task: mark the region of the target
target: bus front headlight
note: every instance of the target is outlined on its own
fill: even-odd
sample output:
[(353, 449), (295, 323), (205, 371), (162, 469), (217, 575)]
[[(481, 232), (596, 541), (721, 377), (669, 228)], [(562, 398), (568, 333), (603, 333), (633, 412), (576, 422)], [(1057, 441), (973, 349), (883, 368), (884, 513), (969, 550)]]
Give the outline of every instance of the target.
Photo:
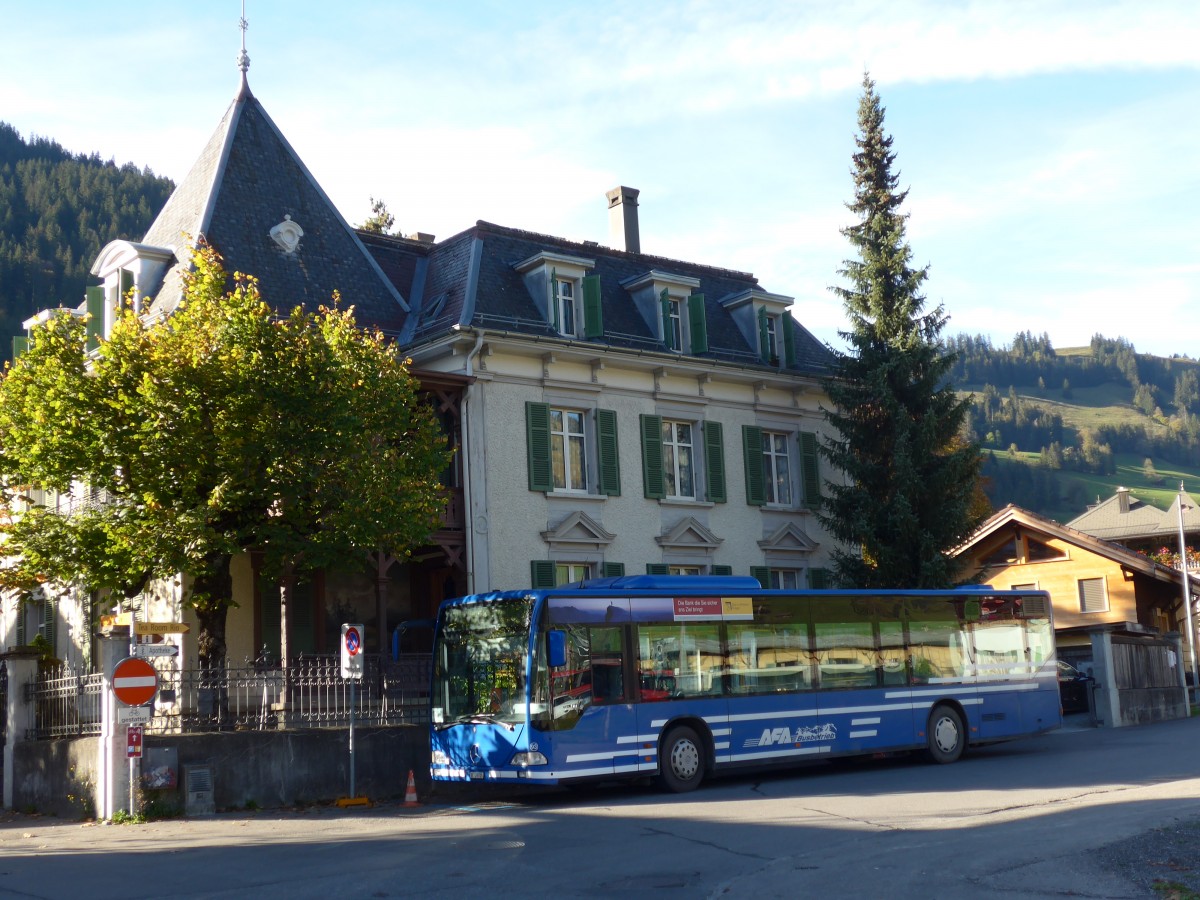
[(525, 751), (516, 753), (511, 761), (512, 765), (520, 767), (543, 766), (548, 764), (547, 758), (541, 753), (537, 751)]

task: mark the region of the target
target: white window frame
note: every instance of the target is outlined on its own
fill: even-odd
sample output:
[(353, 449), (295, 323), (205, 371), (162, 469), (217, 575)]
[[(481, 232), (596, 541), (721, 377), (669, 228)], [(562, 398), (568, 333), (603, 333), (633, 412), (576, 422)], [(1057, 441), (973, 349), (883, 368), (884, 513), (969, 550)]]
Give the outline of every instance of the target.
[[(794, 470), (791, 458), (792, 436), (789, 432), (767, 429), (762, 429), (763, 446), (762, 450), (764, 473), (764, 497), (767, 505), (790, 507), (795, 503)], [(778, 448), (781, 442), (783, 451)], [(785, 490), (787, 495), (781, 496)]]
[[(554, 492), (583, 493), (589, 492), (591, 460), (589, 455), (590, 449), (589, 422), (591, 418), (589, 411), (562, 406), (551, 405), (550, 412), (551, 472)], [(579, 451), (578, 458), (580, 471), (575, 471), (574, 455), (569, 451), (573, 445), (578, 445)], [(561, 455), (562, 462), (562, 485), (559, 484), (559, 473), (557, 461)], [(570, 430), (568, 425), (573, 420), (578, 420), (579, 431)]]
[(779, 343), (780, 328), (782, 316), (774, 314), (768, 312), (765, 317), (766, 321), (767, 342), (766, 355), (768, 359), (776, 361), (782, 358), (781, 349)]
[(704, 574), (704, 567), (699, 565), (668, 565), (668, 575), (691, 576), (698, 576)]
[(554, 293), (559, 325), (559, 334), (574, 337), (578, 335), (579, 310), (577, 304), (579, 293), (579, 283), (576, 279), (559, 276), (555, 280)]
[(685, 299), (668, 294), (668, 305), (669, 309), (667, 319), (672, 331), (671, 337), (673, 341), (672, 346), (675, 352), (684, 353), (690, 352), (690, 343), (686, 325)]
[[(700, 469), (696, 443), (697, 427), (695, 422), (685, 420), (662, 417), (662, 442), (665, 498), (671, 500), (696, 500), (699, 494), (698, 473)], [(681, 473), (685, 467), (688, 471), (691, 493), (680, 492)], [(688, 428), (688, 442), (682, 442), (677, 439), (679, 425)], [(687, 462), (682, 464), (680, 458), (683, 447), (687, 449)]]

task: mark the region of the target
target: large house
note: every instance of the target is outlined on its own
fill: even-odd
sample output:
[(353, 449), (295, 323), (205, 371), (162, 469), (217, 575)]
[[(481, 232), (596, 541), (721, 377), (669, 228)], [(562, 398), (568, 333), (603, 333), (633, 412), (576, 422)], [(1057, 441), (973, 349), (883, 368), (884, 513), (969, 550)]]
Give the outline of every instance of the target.
[[(301, 651), (333, 652), (343, 620), (366, 622), (369, 646), (386, 647), (397, 623), (431, 616), (441, 599), (470, 591), (541, 586), (618, 573), (752, 574), (773, 587), (824, 586), (832, 542), (814, 514), (823, 478), (816, 451), (824, 430), (822, 379), (831, 371), (832, 353), (791, 317), (792, 298), (765, 289), (752, 274), (654, 256), (641, 250), (636, 190), (619, 186), (605, 197), (613, 234), (608, 243), (571, 241), (481, 222), (442, 242), (422, 233), (404, 239), (356, 231), (341, 216), (245, 82), (241, 89), (192, 168), (140, 242), (117, 241), (104, 248), (92, 270), (99, 282), (76, 310), (99, 337), (111, 327), (117, 298), (130, 290), (147, 315), (167, 315), (179, 302), (191, 244), (201, 235), (223, 255), (228, 269), (257, 275), (265, 299), (281, 308), (325, 302), (336, 289), (356, 310), (360, 324), (377, 326), (403, 344), (457, 451), (443, 529), (407, 561), (365, 553), (361, 571), (324, 574), (301, 587), (299, 608), (289, 613), (290, 645)], [(3, 606), (0, 647), (24, 643), (35, 629), (47, 634), (61, 658), (87, 666), (89, 636), (112, 601), (47, 586), (40, 603)], [(258, 578), (250, 556), (234, 560), (235, 598), (227, 626), (230, 658), (279, 653), (278, 592)], [(144, 598), (143, 614), (157, 619), (181, 616), (179, 587), (162, 584)], [(195, 663), (195, 643), (187, 640), (184, 665)]]

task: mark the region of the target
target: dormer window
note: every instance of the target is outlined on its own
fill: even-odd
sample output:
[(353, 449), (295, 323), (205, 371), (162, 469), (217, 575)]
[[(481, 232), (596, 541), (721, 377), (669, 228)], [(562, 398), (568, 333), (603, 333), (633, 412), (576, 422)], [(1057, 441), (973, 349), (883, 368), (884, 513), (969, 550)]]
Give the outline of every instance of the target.
[(721, 303), (730, 313), (745, 339), (763, 364), (773, 366), (794, 366), (796, 361), (794, 327), (787, 309), (793, 298), (757, 290), (749, 290), (721, 299)]
[(695, 277), (675, 275), (657, 270), (652, 270), (644, 274), (625, 280), (621, 284), (631, 295), (639, 312), (652, 332), (667, 350), (678, 353), (700, 354), (708, 351), (706, 306), (704, 295), (697, 292), (701, 281)]
[(599, 276), (589, 274), (596, 261), (548, 251), (543, 251), (516, 264), (514, 268), (523, 275), (527, 290), (548, 324), (556, 333), (564, 337), (592, 339), (601, 338), (604, 334)]
[(662, 294), (663, 314), (664, 342), (670, 350), (682, 351), (686, 345), (682, 313), (681, 311), (682, 303), (680, 299), (670, 297), (665, 289)]
[(780, 321), (781, 317), (777, 315), (770, 315), (764, 308), (762, 311), (763, 333), (760, 337), (765, 357), (773, 364), (777, 365), (780, 357), (779, 348), (779, 337), (781, 330)]
[(555, 328), (561, 334), (565, 336), (576, 336), (575, 281), (555, 276), (554, 280)]

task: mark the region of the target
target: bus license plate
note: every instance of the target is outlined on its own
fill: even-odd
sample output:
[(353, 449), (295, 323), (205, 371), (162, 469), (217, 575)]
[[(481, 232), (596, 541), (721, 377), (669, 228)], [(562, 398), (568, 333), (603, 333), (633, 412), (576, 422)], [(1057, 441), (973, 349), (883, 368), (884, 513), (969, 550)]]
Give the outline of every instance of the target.
[(483, 780), (485, 777), (485, 773), (481, 771), (472, 771), (468, 774), (471, 780)]

